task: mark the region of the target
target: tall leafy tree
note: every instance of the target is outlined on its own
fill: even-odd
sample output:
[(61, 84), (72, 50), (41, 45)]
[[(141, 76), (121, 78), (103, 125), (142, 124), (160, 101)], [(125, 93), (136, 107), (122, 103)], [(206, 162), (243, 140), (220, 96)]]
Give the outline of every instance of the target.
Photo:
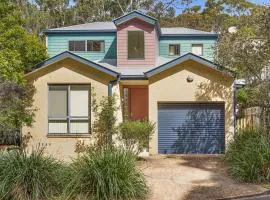
[(270, 28), (269, 24), (270, 16), (270, 7), (257, 7), (252, 10), (250, 14), (242, 16), (236, 25), (236, 32), (229, 32), (225, 29), (221, 34), (216, 53), (216, 61), (222, 65), (233, 69), (236, 73), (238, 78), (242, 78), (245, 79), (247, 84), (245, 88), (240, 90), (238, 94), (239, 105), (244, 108), (249, 107), (260, 107), (261, 111), (260, 115), (261, 123), (267, 132), (270, 134), (270, 60), (270, 36), (269, 32)]
[(33, 66), (46, 58), (46, 48), (40, 40), (35, 35), (28, 32), (23, 28), (24, 22), (20, 14), (16, 9), (14, 2), (7, 0), (2, 0), (0, 3), (0, 130), (3, 131), (19, 128), (23, 125), (31, 125), (34, 110), (30, 108), (32, 101), (32, 97), (33, 91), (27, 84), (24, 79), (24, 73), (30, 71)]
[(24, 19), (25, 23), (24, 22), (24, 27), (29, 31), (36, 34), (36, 35), (40, 35), (44, 29), (53, 28), (64, 26), (72, 25), (72, 24), (76, 23), (74, 17), (74, 8), (70, 4), (70, 0), (30, 0), (32, 1), (26, 0), (9, 0), (13, 2), (16, 7), (16, 9)]
[(106, 21), (111, 20), (133, 10), (148, 10), (150, 5), (152, 4), (154, 0), (77, 0), (74, 8), (75, 10), (75, 19), (76, 23), (83, 23), (97, 21)]

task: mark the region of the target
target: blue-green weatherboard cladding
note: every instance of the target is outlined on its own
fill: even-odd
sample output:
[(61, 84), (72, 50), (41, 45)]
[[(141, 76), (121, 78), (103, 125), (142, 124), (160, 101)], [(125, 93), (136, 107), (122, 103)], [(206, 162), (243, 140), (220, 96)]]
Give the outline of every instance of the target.
[(90, 60), (114, 59), (116, 59), (116, 33), (81, 33), (75, 34), (71, 33), (67, 34), (61, 33), (62, 34), (57, 33), (59, 34), (48, 34), (47, 43), (48, 53), (50, 57), (54, 56), (65, 51), (68, 51), (68, 44), (70, 40), (104, 40), (105, 42), (105, 51), (103, 52), (72, 52), (80, 56)]

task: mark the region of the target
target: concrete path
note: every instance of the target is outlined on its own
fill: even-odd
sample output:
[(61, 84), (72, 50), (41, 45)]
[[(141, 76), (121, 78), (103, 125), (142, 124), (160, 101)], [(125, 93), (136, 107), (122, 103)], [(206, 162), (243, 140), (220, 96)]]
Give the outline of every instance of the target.
[(266, 191), (266, 189), (258, 185), (245, 184), (236, 182), (229, 177), (227, 173), (227, 170), (224, 166), (222, 159), (219, 157), (191, 156), (183, 156), (185, 157), (177, 156), (157, 156), (153, 157), (149, 157), (144, 161), (140, 161), (140, 167), (143, 171), (146, 177), (149, 186), (151, 190), (149, 200), (212, 200), (221, 198), (260, 193)]
[(264, 195), (262, 196), (257, 196), (246, 198), (242, 198), (237, 200), (270, 200), (270, 195)]

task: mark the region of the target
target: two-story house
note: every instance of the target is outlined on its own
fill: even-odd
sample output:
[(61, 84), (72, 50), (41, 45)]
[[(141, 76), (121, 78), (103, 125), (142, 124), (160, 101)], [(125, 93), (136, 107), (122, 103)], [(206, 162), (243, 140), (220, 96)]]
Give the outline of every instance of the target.
[(26, 75), (27, 79), (36, 89), (33, 106), (37, 109), (33, 126), (23, 128), (23, 134), (29, 133), (33, 136), (28, 146), (34, 146), (40, 143), (48, 144), (46, 152), (64, 158), (75, 155), (74, 151), (77, 140), (83, 140), (89, 142), (91, 135), (91, 128), (94, 118), (91, 106), (91, 93), (95, 93), (99, 100), (102, 96), (115, 95), (120, 108), (117, 113), (118, 122), (122, 121), (124, 116), (128, 116), (133, 120), (149, 119), (156, 124), (155, 133), (151, 139), (149, 153), (154, 154), (176, 153), (183, 154), (188, 153), (215, 154), (224, 152), (226, 144), (234, 133), (233, 89), (233, 77), (230, 72), (222, 70), (213, 63), (213, 54), (218, 35), (214, 33), (179, 27), (171, 28), (161, 28), (157, 20), (136, 10), (109, 22), (96, 22), (46, 30), (46, 43), (50, 58), (37, 65), (33, 71)]

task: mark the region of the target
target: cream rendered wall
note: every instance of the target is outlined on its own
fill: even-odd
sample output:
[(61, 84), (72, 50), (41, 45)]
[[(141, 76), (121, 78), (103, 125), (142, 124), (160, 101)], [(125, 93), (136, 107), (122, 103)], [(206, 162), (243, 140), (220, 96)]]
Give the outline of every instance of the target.
[[(225, 75), (215, 70), (192, 61), (187, 61), (175, 67), (156, 75), (149, 79), (149, 119), (156, 123), (156, 130), (150, 142), (150, 154), (158, 154), (158, 133), (157, 129), (158, 109), (158, 102), (205, 102), (214, 101), (225, 102), (225, 135), (226, 143), (232, 138), (234, 130), (233, 91), (233, 79), (231, 76)], [(186, 80), (188, 76), (193, 77), (193, 82), (189, 83)]]
[[(61, 62), (52, 65), (31, 74), (27, 76), (28, 81), (32, 83), (36, 90), (34, 97), (33, 107), (37, 109), (36, 114), (34, 119), (35, 121), (32, 127), (23, 127), (22, 131), (24, 135), (31, 134), (32, 137), (28, 145), (29, 152), (32, 148), (36, 148), (39, 144), (47, 146), (45, 152), (56, 157), (61, 159), (68, 160), (72, 157), (76, 156), (76, 153), (74, 152), (76, 143), (78, 140), (82, 140), (89, 144), (90, 140), (90, 135), (79, 136), (75, 137), (69, 136), (52, 136), (48, 135), (48, 84), (91, 84), (91, 86), (94, 90), (96, 94), (97, 99), (99, 99), (103, 96), (108, 96), (108, 81), (116, 79), (112, 77), (77, 62), (68, 59)], [(91, 122), (93, 122), (93, 116), (91, 113)]]
[(122, 122), (123, 121), (122, 108), (122, 102), (121, 87), (119, 83), (118, 83), (114, 85), (112, 89), (112, 92), (116, 99), (116, 105), (118, 109), (117, 109), (116, 113), (117, 121), (116, 123), (118, 124)]

